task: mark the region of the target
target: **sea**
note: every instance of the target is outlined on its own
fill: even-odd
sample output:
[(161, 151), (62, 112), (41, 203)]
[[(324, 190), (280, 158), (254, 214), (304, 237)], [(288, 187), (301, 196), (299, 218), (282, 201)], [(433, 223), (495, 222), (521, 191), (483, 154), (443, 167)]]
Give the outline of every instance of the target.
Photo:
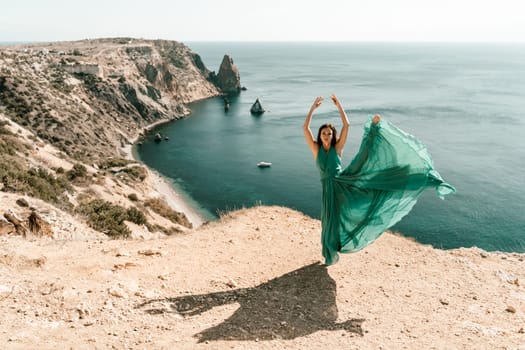
[[(232, 58), (240, 73), (241, 85), (247, 89), (236, 96), (229, 96), (230, 109), (225, 111), (222, 97), (211, 98), (188, 105), (192, 112), (187, 118), (158, 126), (151, 131), (143, 144), (134, 148), (136, 157), (168, 179), (207, 220), (212, 220), (229, 211), (259, 205), (281, 205), (300, 211), (314, 218), (320, 218), (321, 188), (318, 170), (304, 139), (302, 127), (306, 114), (317, 95), (326, 99), (314, 116), (311, 128), (315, 135), (320, 124), (332, 121), (339, 129), (341, 125), (337, 110), (328, 97), (334, 92), (341, 100), (351, 124), (348, 141), (343, 154), (343, 165), (349, 164), (359, 147), (365, 122), (376, 113), (422, 141), (430, 151), (436, 169), (446, 181), (456, 187), (458, 192), (441, 201), (432, 190), (425, 191), (411, 212), (391, 229), (419, 242), (445, 249), (476, 246), (489, 251), (525, 252), (525, 44), (473, 43), (310, 43), (190, 42), (185, 44), (199, 54), (207, 67), (216, 73), (225, 54)], [(258, 97), (267, 111), (259, 116), (250, 115), (250, 107)], [(260, 168), (255, 165), (261, 161), (272, 162), (271, 168)], [(159, 142), (153, 140), (157, 131), (169, 139)]]

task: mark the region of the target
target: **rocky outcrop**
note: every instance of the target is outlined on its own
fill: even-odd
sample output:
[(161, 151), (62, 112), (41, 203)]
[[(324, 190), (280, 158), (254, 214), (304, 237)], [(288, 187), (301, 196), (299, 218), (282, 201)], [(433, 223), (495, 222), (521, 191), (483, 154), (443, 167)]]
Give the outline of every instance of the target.
[[(5, 116), (28, 129), (41, 139), (50, 143), (77, 160), (90, 162), (111, 156), (119, 156), (122, 140), (133, 140), (145, 126), (159, 121), (176, 119), (189, 114), (187, 103), (219, 95), (223, 93), (211, 80), (212, 73), (207, 69), (199, 56), (181, 42), (162, 40), (141, 40), (126, 38), (114, 38), (50, 43), (48, 55), (31, 54), (40, 46), (30, 44), (19, 47), (0, 46), (0, 106)], [(230, 65), (230, 75), (234, 71)]]
[(11, 223), (0, 217), (0, 236), (12, 234), (16, 232), (15, 226)]
[(36, 235), (41, 236), (53, 237), (53, 232), (50, 225), (44, 220), (41, 217), (36, 211), (32, 211), (28, 218), (28, 227), (29, 231)]
[(216, 83), (219, 88), (225, 93), (236, 93), (240, 92), (241, 88), (240, 81), (240, 76), (237, 68), (234, 64), (233, 59), (227, 55), (225, 55), (222, 62), (218, 73), (216, 77)]
[(251, 114), (259, 115), (265, 112), (265, 110), (262, 106), (261, 102), (260, 101), (258, 97), (250, 109)]
[(23, 221), (16, 217), (16, 216), (12, 211), (8, 211), (4, 213), (4, 218), (8, 220), (7, 221), (11, 223), (15, 229), (16, 233), (25, 237), (27, 235), (28, 231)]

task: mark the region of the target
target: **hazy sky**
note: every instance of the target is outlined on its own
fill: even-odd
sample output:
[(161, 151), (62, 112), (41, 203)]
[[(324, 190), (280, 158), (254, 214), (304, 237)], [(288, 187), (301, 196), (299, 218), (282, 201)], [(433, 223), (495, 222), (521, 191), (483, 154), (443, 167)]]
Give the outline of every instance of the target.
[(521, 0), (270, 0), (151, 0), (147, 1), (129, 0), (0, 0), (0, 41), (48, 41), (121, 36), (155, 39), (168, 39), (180, 41), (495, 41), (525, 42), (525, 1)]

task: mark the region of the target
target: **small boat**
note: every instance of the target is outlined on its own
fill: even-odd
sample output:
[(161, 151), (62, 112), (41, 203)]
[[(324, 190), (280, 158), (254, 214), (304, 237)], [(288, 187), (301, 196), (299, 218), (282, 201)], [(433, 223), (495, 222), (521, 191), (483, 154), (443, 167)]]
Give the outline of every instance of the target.
[(251, 113), (255, 115), (259, 115), (264, 113), (265, 111), (265, 110), (262, 106), (261, 102), (260, 101), (258, 97), (255, 102), (253, 104), (250, 110)]
[(156, 133), (155, 137), (155, 141), (158, 142), (160, 142), (162, 139), (162, 137), (160, 133)]
[(269, 167), (273, 164), (270, 162), (266, 162), (262, 161), (258, 163), (257, 162), (257, 166), (261, 168)]

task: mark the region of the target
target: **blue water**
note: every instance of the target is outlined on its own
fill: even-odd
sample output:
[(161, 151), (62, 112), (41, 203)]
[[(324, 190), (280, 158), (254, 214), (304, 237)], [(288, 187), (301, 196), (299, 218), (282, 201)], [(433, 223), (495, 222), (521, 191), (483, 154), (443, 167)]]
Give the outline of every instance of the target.
[[(201, 56), (208, 69), (217, 71), (224, 53), (231, 55), (240, 72), (242, 85), (249, 89), (231, 99), (231, 109), (224, 113), (222, 98), (214, 98), (189, 105), (193, 114), (185, 119), (157, 127), (146, 142), (136, 150), (141, 160), (170, 179), (212, 216), (224, 211), (261, 204), (287, 206), (319, 219), (321, 199), (319, 176), (313, 158), (303, 139), (302, 126), (306, 114), (315, 97), (321, 95), (327, 98), (314, 116), (311, 129), (316, 133), (318, 126), (327, 121), (341, 125), (335, 108), (327, 96), (336, 92), (350, 117), (351, 127), (343, 159), (343, 164), (348, 164), (360, 145), (364, 122), (373, 114), (379, 113), (426, 144), (432, 154), (436, 168), (447, 182), (455, 186), (458, 192), (442, 201), (431, 191), (425, 192), (412, 211), (394, 229), (421, 242), (444, 248), (479, 246), (488, 250), (525, 251), (525, 122), (523, 110), (525, 102), (525, 45), (473, 44), (242, 43), (186, 43)], [(259, 117), (252, 116), (248, 109), (258, 96), (268, 111)], [(154, 143), (152, 135), (159, 131), (169, 137), (169, 141)], [(256, 167), (258, 161), (272, 161), (272, 167), (264, 169)]]

